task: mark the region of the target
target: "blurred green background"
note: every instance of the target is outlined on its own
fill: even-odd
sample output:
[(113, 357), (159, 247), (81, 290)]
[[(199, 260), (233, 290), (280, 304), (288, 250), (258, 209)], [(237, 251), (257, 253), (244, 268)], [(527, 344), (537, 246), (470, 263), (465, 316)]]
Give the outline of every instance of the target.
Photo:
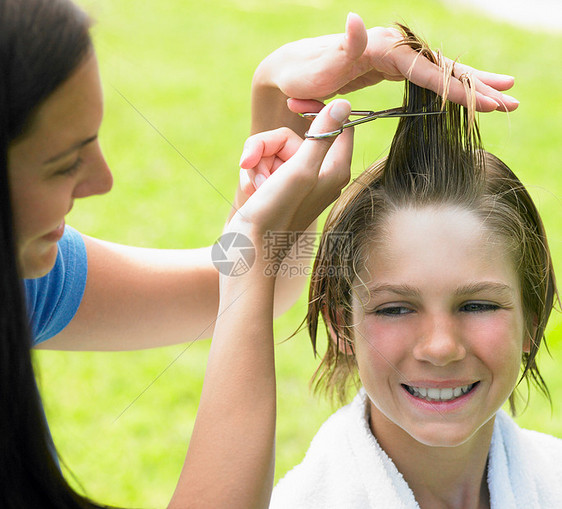
[[(560, 226), (562, 190), (562, 73), (561, 60), (562, 36), (493, 21), (477, 13), (430, 0), (351, 0), (215, 0), (207, 3), (182, 0), (80, 0), (96, 20), (94, 33), (106, 98), (105, 122), (99, 136), (115, 178), (114, 190), (107, 196), (91, 198), (75, 207), (68, 222), (86, 234), (121, 243), (162, 248), (187, 248), (211, 245), (219, 236), (230, 205), (228, 198), (233, 196), (238, 177), (238, 160), (249, 129), (250, 82), (256, 65), (271, 51), (291, 40), (342, 31), (348, 11), (361, 13), (368, 27), (404, 21), (447, 55), (479, 68), (515, 75), (516, 84), (511, 93), (522, 102), (514, 114), (493, 113), (479, 117), (485, 146), (508, 163), (528, 186), (543, 214), (559, 274), (562, 267), (562, 230)], [(197, 408), (209, 344), (208, 340), (155, 350), (123, 353), (85, 353), (37, 352), (37, 364), (49, 422), (59, 450), (86, 493), (99, 501), (129, 507), (163, 507), (169, 500), (181, 468)], [(276, 479), (300, 461), (318, 427), (332, 411), (330, 403), (312, 396), (307, 383), (317, 364), (304, 332), (284, 343), (305, 315), (306, 300), (304, 294), (291, 311), (276, 321), (279, 409)], [(533, 392), (530, 405), (519, 419), (521, 425), (562, 437), (562, 337), (561, 316), (557, 311), (552, 318), (548, 332), (551, 356), (544, 351), (538, 360), (553, 396), (553, 412), (540, 394)], [(396, 122), (390, 119), (358, 127), (352, 174), (357, 175), (370, 163), (386, 153)], [(349, 97), (355, 109), (382, 109), (400, 104), (402, 84), (386, 83)], [(191, 165), (176, 152), (163, 137), (176, 147)]]

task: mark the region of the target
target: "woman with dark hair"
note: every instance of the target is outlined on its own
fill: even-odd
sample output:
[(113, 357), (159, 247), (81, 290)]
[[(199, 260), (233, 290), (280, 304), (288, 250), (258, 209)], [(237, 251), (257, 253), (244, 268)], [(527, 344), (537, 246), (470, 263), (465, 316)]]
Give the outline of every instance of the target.
[[(210, 250), (158, 252), (115, 245), (89, 238), (65, 226), (64, 218), (78, 198), (108, 192), (113, 182), (97, 141), (102, 114), (102, 98), (96, 58), (89, 35), (89, 18), (68, 0), (0, 0), (0, 132), (1, 218), (0, 401), (1, 501), (3, 507), (98, 507), (70, 489), (58, 467), (34, 379), (30, 351), (34, 345), (58, 349), (129, 349), (169, 344), (214, 333), (200, 408), (185, 464), (170, 507), (264, 507), (268, 502), (271, 487), (275, 413), (275, 384), (271, 325), (274, 288), (290, 302), (299, 287), (298, 281), (280, 280), (276, 288), (273, 279), (264, 276), (260, 249), (265, 231), (303, 231), (339, 192), (349, 177), (351, 135), (341, 136), (334, 145), (302, 140), (286, 129), (254, 136), (247, 144), (243, 160), (255, 185), (257, 173), (264, 172), (269, 181), (251, 196), (249, 179), (237, 193), (236, 211), (226, 232), (243, 232), (258, 249), (255, 266), (239, 279), (221, 276), (219, 305), (219, 275), (210, 260)], [(372, 60), (373, 46), (378, 46), (379, 63), (399, 64), (391, 80), (411, 71), (411, 55), (381, 51), (380, 33), (367, 33), (359, 18), (351, 17), (345, 40), (341, 35), (324, 54), (317, 68), (322, 74), (334, 66), (332, 91), (309, 82), (309, 89), (293, 94), (304, 100), (329, 96), (357, 78), (358, 61), (362, 72), (377, 76), (359, 87), (381, 81)], [(302, 119), (280, 107), (303, 76), (296, 73), (280, 84), (274, 79), (280, 67), (291, 68), (313, 61), (324, 40), (309, 40), (297, 58), (287, 46), (257, 71), (254, 86), (254, 130), (293, 122), (298, 131), (303, 129)], [(336, 101), (322, 111), (310, 130), (315, 133), (339, 128), (350, 110), (346, 101)], [(481, 110), (514, 109), (517, 104), (505, 96), (506, 108), (490, 97), (504, 97), (496, 89), (485, 90), (479, 98)], [(424, 65), (412, 75), (439, 90), (439, 72)], [(512, 79), (485, 74), (482, 78), (498, 89), (510, 88)], [(298, 111), (310, 104), (294, 101), (291, 106)], [(279, 259), (288, 251), (290, 243), (274, 255)], [(257, 163), (264, 155), (273, 165)], [(264, 115), (267, 108), (278, 113)]]
[[(75, 199), (110, 190), (111, 175), (98, 146), (97, 133), (101, 121), (102, 103), (97, 64), (89, 39), (87, 17), (71, 3), (61, 0), (0, 1), (0, 19), (11, 30), (1, 30), (2, 126), (2, 277), (0, 335), (1, 474), (0, 501), (5, 508), (76, 507), (99, 507), (72, 490), (60, 471), (41, 406), (33, 374), (30, 352), (32, 344), (58, 334), (56, 347), (61, 346), (61, 333), (78, 309), (80, 327), (89, 327), (92, 321), (108, 319), (107, 313), (97, 316), (96, 299), (104, 299), (121, 308), (113, 315), (124, 312), (131, 303), (125, 292), (138, 292), (150, 302), (150, 273), (144, 273), (140, 255), (130, 249), (131, 258), (97, 245), (93, 239), (84, 239), (75, 231), (65, 227), (64, 218)], [(260, 257), (247, 273), (237, 278), (222, 276), (220, 305), (199, 412), (184, 468), (169, 507), (267, 507), (272, 480), (275, 394), (272, 339), (261, 331), (271, 329), (275, 279), (264, 277)], [(279, 223), (284, 217), (313, 219), (327, 203), (319, 199), (324, 192), (331, 196), (347, 181), (351, 143), (349, 137), (325, 159), (330, 168), (318, 181), (325, 184), (297, 190), (314, 199), (299, 208), (294, 184), (282, 185), (284, 177), (299, 168), (298, 159), (277, 174), (281, 198), (291, 192), (291, 203), (271, 218), (261, 208), (280, 208), (274, 178), (233, 216), (229, 228), (241, 232), (246, 224), (253, 226), (245, 235), (257, 245), (256, 233), (293, 226)], [(330, 144), (310, 144), (301, 151), (311, 178), (319, 171)], [(350, 108), (344, 101), (335, 102), (317, 123), (319, 129), (340, 127)], [(203, 280), (184, 292), (191, 298), (211, 302), (210, 289), (205, 292), (201, 284), (218, 283), (218, 276), (193, 275)], [(152, 324), (151, 333), (164, 331), (168, 301), (159, 304), (162, 322)], [(160, 292), (171, 291), (161, 264), (168, 260), (163, 253), (159, 268)], [(101, 265), (105, 263), (130, 272), (117, 281), (106, 280), (118, 274)], [(121, 327), (135, 327), (131, 312)], [(188, 282), (188, 263), (184, 263), (183, 285)], [(186, 319), (178, 316), (173, 327), (177, 330)], [(192, 272), (203, 271), (192, 259)], [(261, 335), (254, 334), (247, 323), (253, 323)], [(31, 321), (30, 332), (25, 308), (26, 300)], [(49, 39), (51, 50), (45, 54), (45, 39)], [(291, 156), (299, 146), (295, 145), (283, 157)], [(134, 287), (132, 276), (142, 278)], [(25, 278), (23, 295), (20, 277)], [(115, 296), (111, 291), (124, 286)], [(175, 262), (176, 276), (182, 276)]]

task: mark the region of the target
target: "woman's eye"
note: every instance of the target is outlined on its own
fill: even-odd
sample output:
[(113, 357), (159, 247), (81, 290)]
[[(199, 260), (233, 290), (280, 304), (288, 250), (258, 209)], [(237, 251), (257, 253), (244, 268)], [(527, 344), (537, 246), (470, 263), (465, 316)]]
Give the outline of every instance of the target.
[(56, 171), (56, 175), (68, 176), (72, 175), (79, 169), (83, 162), (83, 159), (79, 157), (72, 165), (68, 167), (57, 172)]
[(476, 313), (480, 312), (493, 311), (499, 309), (499, 305), (488, 303), (483, 303), (474, 302), (468, 303), (463, 305), (460, 309), (461, 312)]
[(391, 307), (386, 307), (378, 309), (374, 312), (378, 315), (387, 316), (398, 316), (408, 314), (413, 312), (412, 310), (406, 307), (402, 306), (389, 306)]

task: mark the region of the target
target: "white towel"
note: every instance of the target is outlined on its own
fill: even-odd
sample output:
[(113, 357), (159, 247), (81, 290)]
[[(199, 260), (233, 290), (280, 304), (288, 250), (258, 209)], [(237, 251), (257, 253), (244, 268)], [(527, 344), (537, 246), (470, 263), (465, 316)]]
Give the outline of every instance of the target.
[[(380, 447), (369, 428), (367, 397), (362, 389), (352, 403), (340, 409), (324, 423), (313, 440), (303, 462), (290, 471), (278, 484), (273, 491), (270, 509), (410, 509), (419, 508), (412, 491), (392, 461)], [(488, 484), (490, 492), (492, 509), (562, 509), (562, 440), (551, 436), (519, 428), (504, 411), (499, 411), (496, 417), (488, 461)]]

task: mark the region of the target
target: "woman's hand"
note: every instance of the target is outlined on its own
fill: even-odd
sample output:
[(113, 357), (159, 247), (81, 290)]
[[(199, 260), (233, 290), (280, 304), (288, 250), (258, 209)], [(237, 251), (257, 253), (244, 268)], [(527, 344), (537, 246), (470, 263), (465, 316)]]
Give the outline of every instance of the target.
[[(263, 509), (268, 507), (273, 480), (276, 398), (273, 328), (273, 306), (275, 281), (265, 270), (262, 241), (267, 231), (288, 233), (304, 229), (338, 194), (348, 180), (353, 134), (347, 131), (335, 139), (303, 141), (288, 130), (278, 130), (251, 137), (246, 145), (242, 165), (267, 171), (271, 175), (235, 214), (227, 226), (225, 231), (242, 233), (250, 238), (257, 250), (256, 261), (246, 273), (234, 276), (221, 275), (220, 303), (197, 417), (185, 463), (175, 492), (169, 505), (170, 509), (187, 507), (243, 509)], [(345, 100), (336, 100), (324, 109), (311, 126), (311, 132), (318, 133), (339, 129), (349, 114), (351, 105)], [(285, 252), (294, 236), (289, 235), (284, 246), (275, 245)]]
[[(246, 193), (252, 195), (234, 216), (228, 226), (228, 230), (244, 231), (256, 241), (267, 231), (304, 231), (310, 224), (340, 193), (349, 180), (352, 151), (353, 130), (347, 129), (337, 137), (318, 140), (303, 140), (287, 128), (255, 134), (247, 140), (241, 160), (241, 186)], [(347, 101), (339, 99), (334, 101), (324, 108), (309, 128), (312, 134), (338, 130), (348, 117), (351, 107)], [(251, 182), (256, 182), (257, 190)]]
[[(254, 78), (254, 86), (266, 86), (275, 87), (287, 97), (296, 99), (322, 101), (336, 94), (344, 94), (377, 84), (383, 80), (398, 81), (406, 78), (418, 85), (438, 93), (442, 92), (443, 78), (442, 70), (406, 45), (395, 46), (403, 37), (399, 30), (392, 28), (373, 28), (366, 30), (362, 20), (357, 14), (349, 13), (345, 33), (300, 40), (281, 47), (266, 58), (257, 69)], [(513, 111), (520, 103), (511, 97), (500, 92), (513, 86), (513, 77), (485, 72), (457, 63), (455, 67), (455, 78), (465, 73), (472, 73), (476, 87), (476, 106), (479, 111)], [(462, 83), (454, 78), (450, 86), (449, 99), (465, 105), (466, 97)], [(311, 103), (293, 102), (289, 105), (295, 112), (316, 111)]]

